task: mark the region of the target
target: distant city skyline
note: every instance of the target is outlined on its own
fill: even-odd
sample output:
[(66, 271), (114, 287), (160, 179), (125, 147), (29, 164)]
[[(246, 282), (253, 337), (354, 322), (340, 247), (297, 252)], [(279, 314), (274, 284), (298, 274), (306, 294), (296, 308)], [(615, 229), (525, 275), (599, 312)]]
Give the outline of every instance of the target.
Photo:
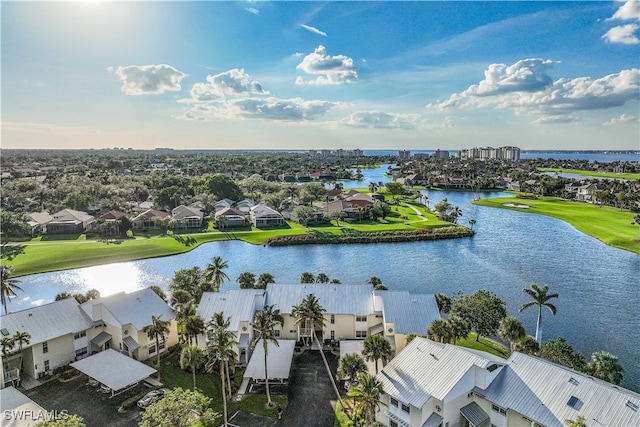
[(524, 150), (640, 150), (640, 1), (609, 2), (501, 1), (479, 2), (303, 2), (127, 2), (105, 1), (63, 2), (1, 2), (2, 105), (1, 148), (134, 148), (294, 150), (457, 150), (476, 147), (516, 146)]

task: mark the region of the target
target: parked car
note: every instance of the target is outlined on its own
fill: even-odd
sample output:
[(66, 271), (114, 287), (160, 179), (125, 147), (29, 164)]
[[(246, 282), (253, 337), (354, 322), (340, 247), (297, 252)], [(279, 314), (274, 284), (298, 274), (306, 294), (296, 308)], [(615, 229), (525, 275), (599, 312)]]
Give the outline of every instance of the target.
[(137, 402), (137, 406), (141, 408), (141, 409), (145, 409), (152, 404), (164, 398), (165, 393), (166, 389), (157, 389), (149, 392)]

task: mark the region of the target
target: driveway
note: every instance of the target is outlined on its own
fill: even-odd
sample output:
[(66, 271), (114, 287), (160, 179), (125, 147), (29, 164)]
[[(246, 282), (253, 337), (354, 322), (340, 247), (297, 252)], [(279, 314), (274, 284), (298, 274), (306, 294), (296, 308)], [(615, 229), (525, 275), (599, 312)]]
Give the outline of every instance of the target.
[(25, 392), (25, 394), (48, 411), (66, 411), (71, 414), (76, 414), (83, 417), (88, 427), (102, 427), (106, 426), (121, 427), (136, 427), (141, 417), (141, 411), (135, 406), (122, 413), (117, 412), (119, 407), (127, 398), (149, 389), (139, 385), (124, 393), (109, 399), (110, 394), (105, 394), (86, 384), (89, 377), (82, 375), (68, 382), (61, 382), (57, 380), (53, 380)]
[[(287, 394), (288, 404), (278, 425), (297, 427), (330, 427), (334, 426), (336, 396), (319, 351), (307, 350), (300, 354), (294, 355)], [(325, 355), (334, 378), (338, 365), (338, 356), (334, 355), (329, 351), (324, 351)]]

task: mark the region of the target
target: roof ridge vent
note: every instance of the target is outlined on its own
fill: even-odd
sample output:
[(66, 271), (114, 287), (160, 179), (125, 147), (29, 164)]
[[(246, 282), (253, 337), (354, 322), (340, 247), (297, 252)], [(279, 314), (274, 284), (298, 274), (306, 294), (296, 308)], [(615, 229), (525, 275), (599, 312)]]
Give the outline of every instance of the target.
[(579, 383), (579, 382), (576, 378), (572, 377), (569, 377), (571, 378), (567, 381), (570, 383), (577, 386)]
[(635, 403), (630, 400), (628, 400), (625, 405), (627, 407), (628, 407), (634, 411), (636, 411), (637, 412), (639, 408), (639, 405)]

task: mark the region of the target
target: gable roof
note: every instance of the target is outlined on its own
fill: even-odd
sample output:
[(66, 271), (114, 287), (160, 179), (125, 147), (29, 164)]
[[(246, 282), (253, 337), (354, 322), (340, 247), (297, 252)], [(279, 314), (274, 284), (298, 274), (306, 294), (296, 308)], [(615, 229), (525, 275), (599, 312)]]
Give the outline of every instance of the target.
[(219, 208), (224, 206), (228, 207), (234, 204), (236, 202), (232, 200), (227, 198), (224, 198), (213, 204), (215, 205), (212, 206)]
[(430, 324), (435, 320), (440, 319), (440, 315), (434, 294), (411, 294), (405, 291), (376, 291), (376, 295), (381, 295), (383, 303), (383, 314), (386, 323), (394, 323), (396, 333), (407, 334), (425, 334)]
[(81, 305), (82, 309), (95, 321), (102, 320), (104, 315), (102, 309), (107, 310), (123, 326), (129, 324), (133, 325), (137, 330), (141, 330), (146, 326), (151, 324), (152, 315), (161, 316), (161, 320), (166, 321), (174, 320), (175, 315), (169, 306), (150, 288), (146, 288), (130, 293), (122, 292), (112, 295), (91, 300), (86, 302)]
[(92, 327), (93, 323), (79, 307), (78, 302), (73, 298), (69, 298), (62, 300), (53, 302), (2, 316), (0, 319), (1, 328), (6, 329), (10, 335), (14, 335), (17, 331), (28, 332), (31, 336), (29, 346), (31, 346), (62, 336), (86, 330)]
[[(32, 225), (40, 224), (41, 225), (45, 224), (53, 220), (53, 216), (52, 216), (48, 213), (44, 211), (42, 212), (33, 212), (28, 214), (28, 217), (32, 219), (33, 221), (30, 221), (31, 226)], [(35, 223), (31, 224), (31, 222)]]
[(200, 209), (184, 206), (186, 205), (180, 205), (172, 210), (171, 214), (174, 219), (183, 219), (196, 217), (202, 219), (204, 215)]
[(275, 304), (283, 314), (290, 314), (294, 305), (298, 305), (307, 295), (312, 294), (318, 297), (320, 305), (325, 309), (327, 314), (348, 314), (356, 316), (374, 314), (374, 297), (372, 285), (317, 284), (295, 284), (291, 285), (277, 284), (267, 284), (267, 305)]
[(146, 211), (133, 218), (133, 221), (145, 219), (150, 219), (154, 217), (166, 217), (170, 215), (168, 212), (150, 209)]
[(215, 217), (226, 216), (239, 216), (244, 217), (246, 213), (242, 211), (228, 207), (225, 208), (215, 213)]
[[(6, 427), (20, 427), (31, 426), (43, 420), (47, 411), (24, 394), (12, 386), (0, 389), (0, 411), (3, 415), (3, 421), (2, 425)], [(16, 416), (11, 416), (8, 414), (16, 414)]]
[(230, 325), (228, 330), (233, 331), (238, 331), (240, 322), (249, 322), (253, 320), (256, 309), (261, 309), (264, 304), (264, 290), (246, 289), (237, 289), (224, 292), (204, 292), (197, 309), (196, 315), (204, 319), (205, 323), (209, 321), (215, 313), (223, 312), (225, 317), (230, 317)]
[(113, 210), (99, 217), (99, 219), (106, 220), (114, 220), (118, 219), (122, 217), (131, 218), (132, 216), (131, 214), (127, 213), (117, 210)]
[[(597, 425), (618, 426), (640, 425), (640, 395), (622, 388), (537, 357), (514, 352), (509, 359), (506, 366), (486, 389), (476, 391), (484, 398), (502, 407), (511, 409), (541, 424), (548, 426), (564, 426), (564, 419), (574, 419), (581, 415), (587, 420), (597, 420)], [(569, 406), (569, 400), (573, 398), (575, 405)]]
[(51, 215), (53, 216), (52, 222), (83, 222), (91, 220), (95, 218), (85, 212), (69, 209), (65, 209)]
[(250, 210), (250, 214), (252, 218), (257, 218), (267, 216), (277, 216), (281, 217), (282, 215), (277, 211), (261, 203), (251, 207)]
[(470, 351), (465, 348), (452, 345), (439, 343), (420, 337), (416, 337), (394, 358), (382, 370), (376, 377), (381, 382), (386, 393), (400, 398), (404, 401), (421, 409), (431, 397), (442, 401), (453, 389), (467, 372), (476, 366), (484, 369), (493, 364), (506, 364), (505, 360), (481, 351)]

